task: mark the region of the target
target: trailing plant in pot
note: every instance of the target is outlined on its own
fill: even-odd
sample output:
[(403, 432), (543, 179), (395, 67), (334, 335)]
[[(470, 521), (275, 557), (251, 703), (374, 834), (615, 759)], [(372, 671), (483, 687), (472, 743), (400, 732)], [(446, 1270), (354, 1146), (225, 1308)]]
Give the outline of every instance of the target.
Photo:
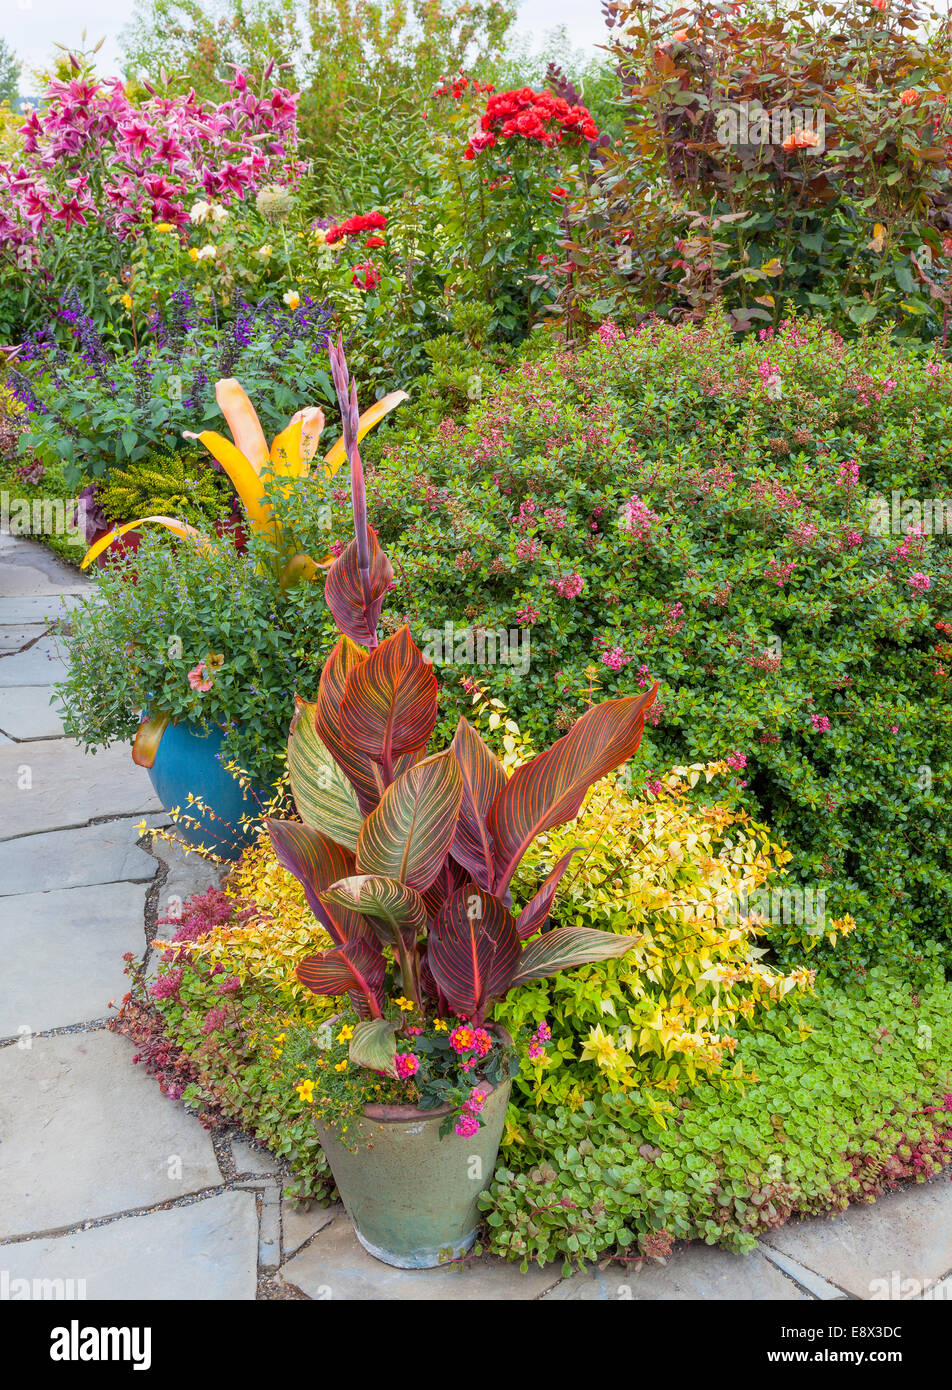
[[(345, 1019), (336, 1040), (349, 1046), (337, 1062), (318, 1056), (315, 1077), (298, 1082), (318, 1105), (316, 1118), (338, 1186), (363, 1244), (387, 1263), (418, 1267), (467, 1250), (475, 1237), (477, 1200), (493, 1169), (511, 1077), (508, 1036), (492, 1028), (492, 1005), (518, 985), (568, 968), (625, 954), (638, 939), (580, 926), (545, 930), (555, 891), (576, 852), (570, 848), (518, 912), (509, 885), (536, 836), (576, 818), (589, 787), (634, 754), (657, 689), (592, 706), (562, 738), (509, 776), (467, 719), (461, 718), (450, 747), (432, 753), (428, 747), (438, 716), (436, 677), (404, 626), (378, 644), (377, 627), (393, 571), (367, 518), (356, 395), (340, 345), (331, 349), (331, 365), (344, 422), (355, 536), (326, 572), (325, 599), (341, 634), (323, 669), (316, 702), (299, 701), (289, 741), (290, 780), (301, 821), (271, 819), (267, 824), (279, 861), (301, 881), (309, 906), (334, 945), (297, 966), (298, 979), (318, 995), (347, 997), (353, 1019)], [(364, 1144), (356, 1160), (347, 1159), (347, 1143)], [(483, 1152), (473, 1141), (485, 1127)]]

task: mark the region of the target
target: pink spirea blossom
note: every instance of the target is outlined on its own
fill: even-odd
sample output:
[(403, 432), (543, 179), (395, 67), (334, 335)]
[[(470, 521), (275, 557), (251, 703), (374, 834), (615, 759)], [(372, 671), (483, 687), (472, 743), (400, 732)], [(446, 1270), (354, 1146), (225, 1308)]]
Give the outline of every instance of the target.
[(908, 578), (908, 583), (911, 588), (919, 592), (925, 592), (931, 587), (931, 577), (923, 572), (918, 571), (911, 574)]
[(620, 523), (621, 529), (636, 538), (645, 541), (649, 539), (653, 525), (659, 521), (658, 515), (653, 511), (636, 495), (632, 495), (628, 502), (623, 506)]
[(853, 487), (859, 482), (859, 463), (854, 459), (852, 460), (844, 461), (840, 463), (837, 481), (839, 485), (847, 487)]
[(608, 345), (624, 339), (625, 335), (623, 331), (615, 324), (611, 320), (606, 320), (598, 327), (597, 334), (601, 343)]
[(726, 760), (727, 764), (733, 769), (739, 771), (745, 769), (747, 764), (747, 759), (745, 754), (736, 751), (727, 755)]
[(538, 542), (530, 538), (523, 538), (516, 544), (515, 551), (516, 556), (520, 561), (533, 562), (538, 556), (540, 552), (540, 547)]
[(181, 986), (184, 973), (183, 969), (179, 968), (159, 975), (150, 988), (150, 994), (157, 999), (164, 999), (176, 996)]
[(221, 1028), (227, 1016), (227, 1008), (223, 1005), (209, 1011), (204, 1020), (200, 1031), (205, 1035), (211, 1034)]
[(828, 717), (824, 715), (811, 714), (810, 718), (814, 729), (819, 732), (826, 732), (830, 727), (830, 721)]
[(517, 620), (520, 624), (531, 627), (537, 622), (540, 616), (540, 611), (530, 603), (526, 603), (516, 614)]
[(765, 571), (765, 577), (774, 580), (778, 586), (783, 586), (787, 581), (797, 565), (795, 561), (781, 563), (771, 558)]
[(633, 659), (625, 654), (620, 646), (615, 646), (607, 649), (601, 656), (601, 662), (607, 666), (613, 671), (619, 671), (628, 663)]
[(561, 597), (572, 599), (577, 597), (582, 592), (585, 582), (581, 576), (574, 572), (549, 581), (551, 585)]

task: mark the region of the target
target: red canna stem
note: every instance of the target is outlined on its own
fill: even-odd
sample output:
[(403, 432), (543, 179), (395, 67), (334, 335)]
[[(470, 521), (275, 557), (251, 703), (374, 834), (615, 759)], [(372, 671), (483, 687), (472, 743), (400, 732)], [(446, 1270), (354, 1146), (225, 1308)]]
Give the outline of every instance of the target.
[(329, 355), (333, 380), (341, 413), (344, 444), (350, 471), (352, 509), (357, 550), (358, 564), (366, 623), (370, 635), (369, 650), (374, 650), (378, 643), (371, 611), (370, 558), (367, 528), (366, 493), (362, 463), (358, 449), (359, 413), (356, 386), (350, 377), (343, 348), (342, 338), (339, 334), (337, 344), (329, 343)]

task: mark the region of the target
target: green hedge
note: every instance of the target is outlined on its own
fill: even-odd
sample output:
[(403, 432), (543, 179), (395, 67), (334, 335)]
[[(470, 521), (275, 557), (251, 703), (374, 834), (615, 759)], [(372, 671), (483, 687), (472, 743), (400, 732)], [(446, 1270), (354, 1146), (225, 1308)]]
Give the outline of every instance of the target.
[[(875, 496), (926, 499), (952, 496), (952, 368), (909, 356), (877, 338), (849, 345), (815, 319), (789, 325), (775, 339), (738, 341), (714, 320), (701, 327), (648, 324), (625, 340), (610, 329), (579, 353), (533, 346), (499, 386), (457, 420), (380, 439), (369, 508), (397, 572), (386, 621), (409, 620), (419, 641), (445, 625), (529, 630), (530, 667), (446, 665), (441, 674), (448, 723), (470, 703), (462, 682), (475, 676), (503, 699), (540, 746), (584, 710), (592, 685), (602, 698), (636, 690), (657, 676), (662, 689), (633, 771), (640, 780), (669, 765), (735, 754), (738, 779), (753, 811), (789, 843), (801, 884), (826, 894), (827, 916), (854, 915), (862, 928), (836, 954), (849, 966), (864, 964), (881, 948), (903, 952), (910, 969), (939, 948), (948, 960), (952, 803), (948, 725), (952, 638), (948, 533), (909, 543), (901, 534), (876, 534)], [(624, 530), (625, 507), (634, 496), (633, 532)]]

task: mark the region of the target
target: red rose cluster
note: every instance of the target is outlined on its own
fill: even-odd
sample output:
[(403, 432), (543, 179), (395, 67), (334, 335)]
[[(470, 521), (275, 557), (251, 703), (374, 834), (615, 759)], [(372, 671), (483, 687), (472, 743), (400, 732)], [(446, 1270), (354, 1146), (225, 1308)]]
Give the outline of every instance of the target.
[(546, 91), (538, 93), (527, 87), (491, 95), (481, 122), (482, 131), (469, 139), (463, 158), (470, 160), (482, 150), (494, 146), (498, 140), (507, 140), (518, 136), (550, 146), (559, 144), (566, 138), (580, 138), (592, 143), (599, 138), (599, 132), (587, 108), (581, 105), (571, 105), (563, 98)]
[(358, 235), (366, 231), (381, 231), (385, 229), (387, 224), (387, 219), (382, 213), (377, 211), (364, 215), (350, 217), (340, 224), (329, 228), (326, 233), (326, 242), (331, 245), (344, 238)]
[(352, 284), (365, 291), (371, 291), (379, 285), (381, 277), (379, 272), (372, 262), (367, 261), (354, 266), (352, 274)]
[(459, 101), (470, 86), (474, 94), (493, 93), (495, 89), (492, 83), (484, 84), (475, 79), (471, 79), (463, 75), (460, 68), (460, 75), (454, 78), (451, 84), (448, 79), (442, 79), (440, 85), (434, 90), (433, 97), (438, 98), (448, 96), (455, 100)]

